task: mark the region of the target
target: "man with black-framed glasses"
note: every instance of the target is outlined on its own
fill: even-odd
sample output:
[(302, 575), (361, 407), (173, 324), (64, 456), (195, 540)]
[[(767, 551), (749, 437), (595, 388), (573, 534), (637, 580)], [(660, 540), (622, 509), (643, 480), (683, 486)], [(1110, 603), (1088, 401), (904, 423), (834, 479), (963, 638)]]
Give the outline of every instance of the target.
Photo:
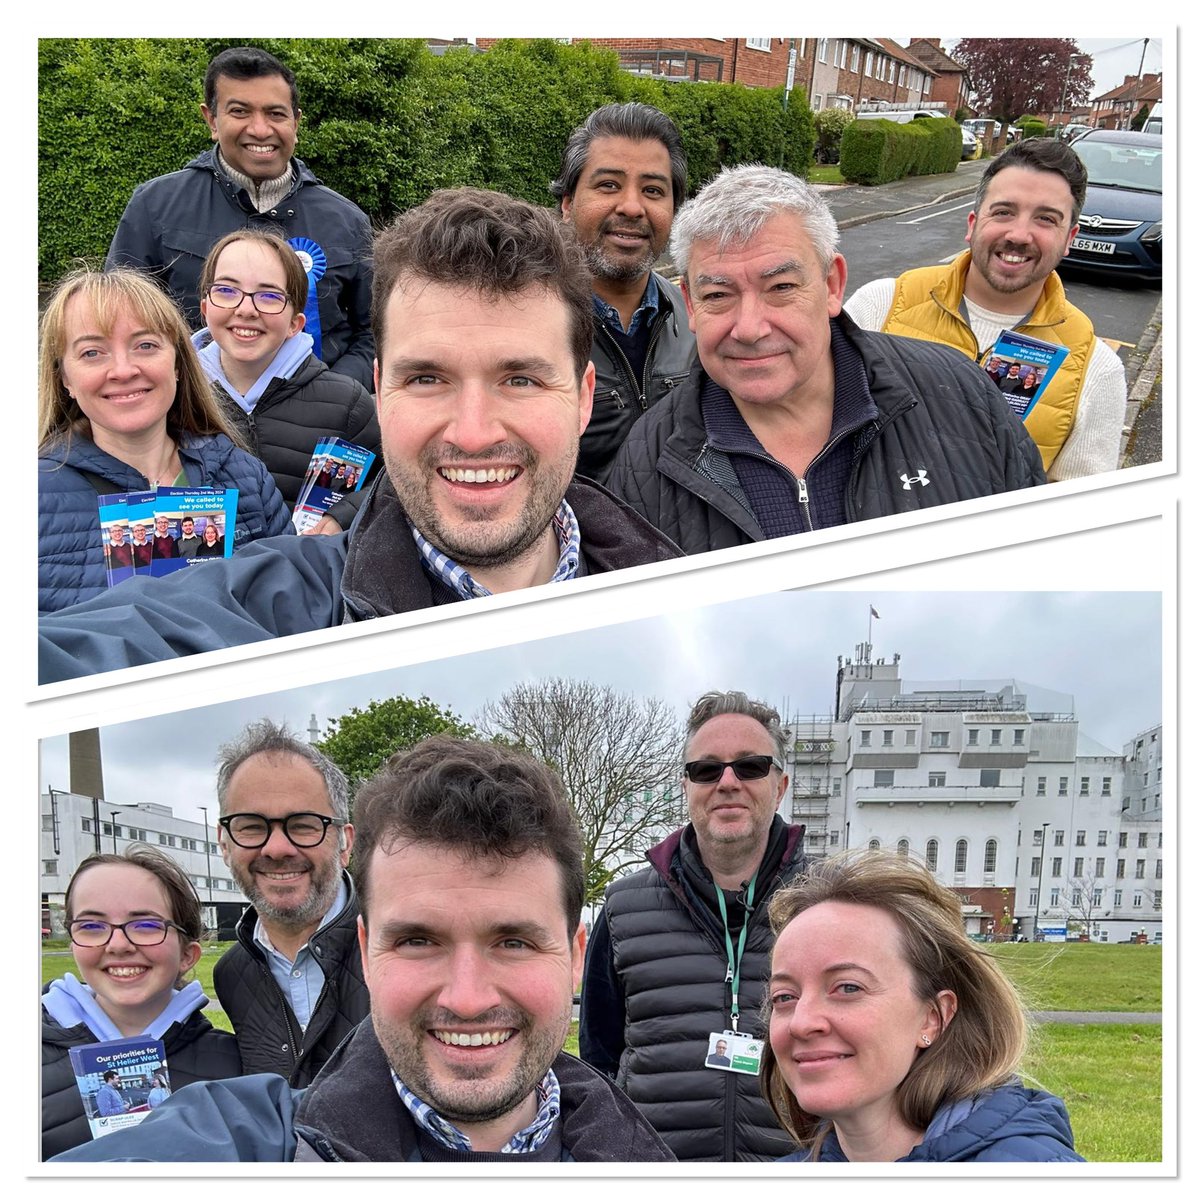
[(680, 1160), (746, 1161), (775, 1159), (786, 1153), (787, 1139), (758, 1091), (757, 1066), (764, 1030), (760, 1015), (772, 938), (766, 913), (769, 896), (803, 870), (803, 826), (787, 824), (778, 812), (788, 792), (785, 737), (777, 710), (738, 691), (712, 691), (697, 700), (687, 722), (682, 781), (690, 822), (647, 852), (650, 865), (611, 884), (588, 943), (582, 991), (580, 1056), (616, 1080)]
[(224, 861), (251, 904), (237, 924), (237, 943), (216, 963), (213, 978), (218, 999), (232, 1022), (246, 1073), (267, 1071), (285, 1076), (296, 1087), (307, 1085), (347, 1033), (370, 1013), (356, 937), (359, 906), (347, 865), (354, 839), (346, 777), (330, 759), (267, 718), (250, 724), (236, 740), (221, 748), (218, 763), (218, 841)]

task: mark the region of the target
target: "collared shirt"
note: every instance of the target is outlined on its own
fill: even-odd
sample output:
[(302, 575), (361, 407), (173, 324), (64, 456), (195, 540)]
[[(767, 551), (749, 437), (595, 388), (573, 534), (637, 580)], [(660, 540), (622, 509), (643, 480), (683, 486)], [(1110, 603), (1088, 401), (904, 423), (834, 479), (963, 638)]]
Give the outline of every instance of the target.
[[(272, 975), (287, 998), (302, 1031), (306, 1028), (325, 982), (325, 976), (319, 964), (306, 943), (298, 952), (295, 960), (290, 960), (273, 946), (260, 917), (255, 924), (253, 939), (264, 950)], [(318, 930), (330, 923), (348, 902), (349, 896), (345, 878), (341, 877), (336, 899), (319, 924)]]
[(595, 310), (602, 320), (616, 332), (634, 336), (643, 326), (649, 326), (658, 312), (660, 305), (659, 289), (653, 272), (650, 272), (639, 306), (635, 311), (627, 330), (623, 324), (617, 309), (593, 293), (593, 302)]
[[(433, 578), (445, 584), (463, 600), (492, 595), (490, 591), (475, 580), (468, 571), (435, 546), (409, 521), (409, 525), (421, 556), (422, 565)], [(580, 532), (577, 520), (565, 498), (551, 522), (560, 550), (558, 564), (550, 582), (559, 582), (575, 578), (578, 573), (580, 561)]]
[[(499, 1152), (503, 1154), (518, 1154), (534, 1152), (542, 1146), (549, 1136), (561, 1112), (560, 1088), (555, 1073), (551, 1069), (534, 1089), (538, 1102), (538, 1111), (532, 1123), (512, 1136)], [(451, 1150), (469, 1152), (473, 1149), (469, 1138), (409, 1090), (393, 1069), (392, 1079), (402, 1101), (415, 1120), (438, 1142)]]

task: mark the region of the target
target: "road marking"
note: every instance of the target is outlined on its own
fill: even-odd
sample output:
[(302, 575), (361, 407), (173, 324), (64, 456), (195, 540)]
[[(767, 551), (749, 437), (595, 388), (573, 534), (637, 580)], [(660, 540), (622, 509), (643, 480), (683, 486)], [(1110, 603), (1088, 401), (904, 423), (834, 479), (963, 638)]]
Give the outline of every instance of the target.
[(974, 204), (974, 198), (964, 203), (930, 213), (924, 216), (909, 221), (897, 222), (897, 224), (904, 225), (910, 225), (920, 223), (926, 220), (936, 217), (959, 211), (972, 208)]

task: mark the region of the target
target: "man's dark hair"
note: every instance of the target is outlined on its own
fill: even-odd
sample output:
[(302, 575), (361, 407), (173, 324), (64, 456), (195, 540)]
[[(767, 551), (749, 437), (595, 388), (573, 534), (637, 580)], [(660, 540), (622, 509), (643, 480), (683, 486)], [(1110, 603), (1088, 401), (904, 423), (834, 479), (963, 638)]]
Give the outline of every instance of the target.
[(1033, 138), (1015, 142), (989, 164), (980, 181), (974, 201), (974, 210), (977, 214), (981, 211), (991, 179), (1000, 171), (1009, 167), (1018, 167), (1055, 173), (1061, 176), (1069, 187), (1072, 197), (1071, 226), (1076, 224), (1086, 196), (1088, 176), (1086, 168), (1076, 152), (1066, 143), (1056, 138)]
[(497, 192), (465, 187), (435, 191), (426, 201), (403, 214), (375, 240), (371, 320), (381, 364), (384, 358), (386, 309), (393, 291), (410, 277), (500, 299), (531, 288), (542, 288), (561, 297), (568, 310), (568, 328), (577, 377), (582, 376), (591, 355), (593, 331), (592, 279), (583, 252), (560, 219), (551, 211)]
[(431, 844), (456, 851), (472, 860), (496, 858), (515, 860), (532, 853), (544, 854), (558, 865), (567, 930), (573, 935), (578, 926), (584, 894), (581, 836), (576, 818), (557, 773), (522, 750), (438, 734), (419, 743), (410, 750), (395, 755), (356, 793), (354, 811), (356, 838), (351, 866), (364, 923), (368, 923), (370, 886), (369, 869), (376, 847), (389, 854), (397, 843)]
[(687, 161), (680, 133), (673, 121), (658, 109), (644, 103), (629, 102), (622, 104), (609, 104), (595, 110), (582, 125), (575, 128), (569, 136), (563, 150), (559, 176), (550, 185), (550, 191), (556, 198), (573, 197), (587, 159), (591, 144), (597, 137), (621, 137), (636, 141), (658, 140), (667, 150), (670, 161), (674, 207), (677, 211), (685, 202), (687, 185)]
[(294, 116), (299, 114), (298, 98), (294, 74), (276, 58), (267, 52), (256, 47), (236, 47), (225, 50), (212, 59), (206, 71), (204, 83), (205, 104), (211, 112), (215, 112), (216, 104), (217, 79), (222, 76), (238, 80), (245, 80), (276, 75), (282, 77), (289, 87), (292, 111)]
[(119, 1079), (119, 1075), (117, 1071), (109, 1069), (104, 1072), (102, 1078), (105, 1083), (110, 1079)]

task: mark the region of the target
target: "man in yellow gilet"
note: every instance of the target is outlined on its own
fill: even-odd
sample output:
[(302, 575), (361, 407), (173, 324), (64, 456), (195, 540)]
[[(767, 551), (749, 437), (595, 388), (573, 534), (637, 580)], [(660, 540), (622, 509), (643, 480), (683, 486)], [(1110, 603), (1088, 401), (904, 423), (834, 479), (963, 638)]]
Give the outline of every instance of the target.
[(1090, 318), (1068, 302), (1055, 267), (1068, 252), (1086, 192), (1087, 171), (1073, 150), (1055, 138), (1019, 141), (992, 162), (983, 175), (967, 225), (968, 250), (949, 263), (909, 270), (896, 279), (878, 279), (864, 286), (845, 304), (845, 310), (860, 327), (952, 345), (982, 364), (1003, 329), (1014, 329), (1040, 340), (1067, 346), (1069, 353), (1026, 418), (1026, 428), (1038, 445), (1049, 482), (1116, 469), (1126, 400), (1124, 369), (1115, 352), (1095, 335)]

